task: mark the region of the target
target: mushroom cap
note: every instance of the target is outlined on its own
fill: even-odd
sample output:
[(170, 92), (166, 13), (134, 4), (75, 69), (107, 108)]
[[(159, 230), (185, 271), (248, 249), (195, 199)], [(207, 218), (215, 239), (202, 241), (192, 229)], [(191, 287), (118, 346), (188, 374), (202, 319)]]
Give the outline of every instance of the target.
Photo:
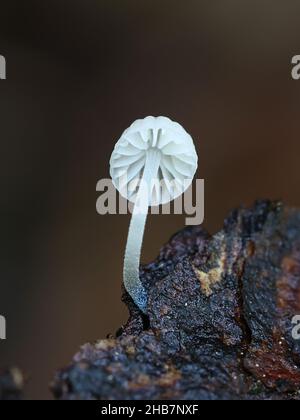
[(185, 192), (191, 184), (197, 169), (198, 163), (198, 158), (192, 138), (181, 125), (173, 121), (166, 117), (154, 117), (150, 116), (143, 119), (137, 120), (127, 129), (124, 132), (116, 144), (110, 160), (110, 174), (114, 185), (123, 197), (135, 204), (139, 188), (139, 181), (142, 179), (147, 156), (150, 150), (154, 150), (159, 151), (160, 157), (159, 169), (150, 187), (150, 193), (149, 206), (153, 206), (165, 204), (175, 199)]

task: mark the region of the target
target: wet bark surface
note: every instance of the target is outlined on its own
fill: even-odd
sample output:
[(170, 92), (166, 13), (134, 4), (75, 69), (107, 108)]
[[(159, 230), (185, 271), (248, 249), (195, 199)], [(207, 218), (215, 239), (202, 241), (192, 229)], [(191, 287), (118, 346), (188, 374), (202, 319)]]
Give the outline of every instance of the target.
[(193, 399), (197, 400), (252, 399), (300, 399), (300, 342), (292, 337), (292, 318), (300, 313), (300, 211), (285, 207), (279, 202), (260, 201), (251, 208), (235, 210), (226, 220), (222, 231), (212, 237), (200, 227), (188, 227), (173, 237), (161, 251), (156, 261), (141, 269), (141, 279), (148, 293), (147, 316), (143, 315), (124, 290), (123, 299), (130, 312), (128, 323), (117, 332), (116, 336), (83, 346), (70, 365), (56, 374), (52, 389), (56, 399)]

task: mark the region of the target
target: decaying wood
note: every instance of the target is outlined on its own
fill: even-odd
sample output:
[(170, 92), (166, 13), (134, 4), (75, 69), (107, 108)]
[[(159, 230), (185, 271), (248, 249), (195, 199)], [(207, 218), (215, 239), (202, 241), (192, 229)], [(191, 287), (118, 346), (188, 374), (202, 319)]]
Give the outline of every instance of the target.
[(235, 210), (226, 221), (223, 230), (212, 237), (200, 227), (187, 228), (175, 236), (163, 249), (155, 262), (141, 269), (141, 279), (149, 295), (148, 316), (144, 316), (135, 306), (124, 290), (123, 298), (130, 311), (129, 323), (118, 331), (116, 337), (85, 345), (75, 357), (71, 365), (57, 373), (52, 388), (57, 399), (277, 399), (300, 399), (300, 342), (292, 337), (292, 318), (300, 312), (300, 211), (284, 207), (281, 203), (264, 201), (256, 203), (253, 208)]

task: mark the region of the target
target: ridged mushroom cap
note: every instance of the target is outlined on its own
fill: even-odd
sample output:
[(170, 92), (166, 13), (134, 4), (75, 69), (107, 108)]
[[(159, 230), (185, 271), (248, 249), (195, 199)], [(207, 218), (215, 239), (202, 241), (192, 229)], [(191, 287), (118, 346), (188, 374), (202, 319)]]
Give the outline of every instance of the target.
[(136, 199), (139, 188), (139, 182), (142, 178), (147, 156), (150, 150), (158, 150), (160, 154), (160, 165), (151, 189), (151, 198), (148, 206), (164, 204), (179, 197), (190, 185), (194, 177), (198, 164), (198, 158), (192, 138), (181, 125), (173, 121), (166, 117), (149, 117), (135, 121), (129, 128), (125, 130), (121, 137), (116, 144), (110, 160), (110, 174), (114, 185), (123, 197), (134, 203)]

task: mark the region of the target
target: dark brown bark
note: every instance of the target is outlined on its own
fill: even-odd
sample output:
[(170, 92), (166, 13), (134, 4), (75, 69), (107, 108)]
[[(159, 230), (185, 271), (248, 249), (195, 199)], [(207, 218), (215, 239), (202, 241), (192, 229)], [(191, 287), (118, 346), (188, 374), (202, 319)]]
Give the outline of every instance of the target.
[(147, 316), (142, 315), (125, 292), (123, 298), (130, 311), (130, 317), (127, 325), (121, 328), (115, 337), (85, 345), (75, 357), (71, 365), (58, 373), (52, 387), (55, 397), (61, 399), (287, 399), (300, 399), (300, 342), (292, 338), (292, 318), (300, 312), (300, 211), (284, 207), (280, 202), (257, 202), (253, 208), (235, 210), (226, 221), (223, 230), (211, 238), (201, 227), (187, 228), (173, 237), (163, 249), (155, 262), (141, 269), (141, 278), (148, 292), (149, 298)]

